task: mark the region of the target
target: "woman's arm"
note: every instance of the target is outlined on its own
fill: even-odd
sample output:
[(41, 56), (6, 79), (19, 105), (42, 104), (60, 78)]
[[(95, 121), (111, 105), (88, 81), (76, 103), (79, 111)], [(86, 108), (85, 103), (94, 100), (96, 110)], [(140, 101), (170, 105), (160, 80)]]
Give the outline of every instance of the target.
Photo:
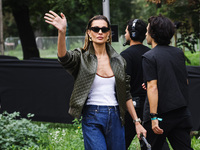
[[(135, 110), (132, 99), (131, 99), (127, 101), (126, 102), (127, 109), (131, 116), (133, 120), (139, 119), (138, 118)], [(141, 122), (135, 121), (134, 120), (137, 136), (140, 140), (140, 135), (143, 134), (146, 138), (146, 131), (140, 123)]]
[(66, 45), (65, 37), (66, 33), (67, 21), (64, 14), (62, 13), (61, 12), (61, 17), (54, 12), (50, 10), (49, 13), (45, 13), (44, 19), (45, 17), (45, 22), (46, 22), (52, 25), (58, 29), (58, 46), (57, 44), (58, 52), (58, 57), (63, 57), (65, 56), (67, 52)]

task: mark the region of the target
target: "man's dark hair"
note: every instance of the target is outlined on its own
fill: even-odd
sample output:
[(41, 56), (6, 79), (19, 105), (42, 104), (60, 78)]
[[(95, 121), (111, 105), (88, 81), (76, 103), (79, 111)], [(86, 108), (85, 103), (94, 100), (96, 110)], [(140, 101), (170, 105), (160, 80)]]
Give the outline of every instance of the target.
[(153, 38), (156, 43), (160, 45), (169, 45), (171, 41), (170, 41), (173, 36), (175, 32), (175, 27), (171, 20), (161, 15), (160, 15), (156, 17), (154, 16), (150, 17), (148, 20), (149, 26), (148, 31), (149, 35)]
[(140, 41), (142, 43), (144, 41), (146, 32), (147, 30), (146, 31), (147, 24), (143, 21), (139, 19), (137, 21), (135, 25), (135, 29), (137, 33), (135, 37), (132, 36), (132, 27), (134, 19), (132, 19), (128, 21), (127, 24), (129, 33), (132, 40), (136, 41)]

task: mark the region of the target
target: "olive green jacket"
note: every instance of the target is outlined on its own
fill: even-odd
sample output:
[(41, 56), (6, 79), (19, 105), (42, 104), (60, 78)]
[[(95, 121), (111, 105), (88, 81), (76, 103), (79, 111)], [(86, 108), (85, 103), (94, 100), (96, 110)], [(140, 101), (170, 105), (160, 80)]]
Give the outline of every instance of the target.
[[(71, 95), (70, 102), (69, 114), (77, 118), (79, 118), (82, 113), (82, 111), (83, 107), (86, 102), (88, 95), (97, 71), (97, 58), (92, 44), (90, 44), (88, 49), (87, 51), (80, 49), (76, 49), (72, 51), (68, 51), (66, 55), (64, 57), (58, 58), (58, 60), (61, 64), (74, 78), (74, 87), (73, 91)], [(106, 47), (107, 52), (109, 56), (112, 70), (115, 76), (116, 86), (116, 97), (118, 101), (120, 112), (120, 118), (122, 122), (123, 125), (124, 123), (124, 117), (126, 110), (126, 101), (132, 98), (130, 92), (129, 93), (130, 88), (129, 81), (130, 81), (130, 77), (126, 75), (125, 71), (126, 63), (124, 59), (112, 48), (110, 44), (107, 44)]]

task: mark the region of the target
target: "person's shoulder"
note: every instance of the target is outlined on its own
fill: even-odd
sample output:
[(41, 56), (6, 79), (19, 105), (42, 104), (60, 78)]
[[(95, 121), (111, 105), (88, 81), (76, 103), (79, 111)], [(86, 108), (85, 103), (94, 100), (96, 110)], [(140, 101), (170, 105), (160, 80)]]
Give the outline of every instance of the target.
[(178, 52), (182, 53), (183, 51), (179, 48), (173, 46), (169, 46), (170, 48), (176, 50)]
[(141, 56), (145, 57), (152, 56), (154, 53), (154, 49), (148, 51)]
[(139, 44), (141, 45), (137, 45), (143, 48), (147, 49), (151, 50), (149, 49), (152, 49), (147, 46), (143, 44)]
[(162, 52), (162, 50), (165, 50), (176, 53), (183, 53), (183, 51), (179, 48), (173, 46), (169, 46), (171, 45), (166, 46), (159, 45), (154, 48), (156, 49), (160, 52)]
[(126, 55), (134, 55), (132, 56), (138, 55), (138, 52), (142, 50), (140, 49), (144, 49), (144, 48), (149, 50), (148, 47), (141, 45), (134, 45), (130, 46), (119, 54)]
[(125, 49), (125, 50), (120, 53), (121, 54), (125, 54), (129, 53), (132, 49), (131, 46)]

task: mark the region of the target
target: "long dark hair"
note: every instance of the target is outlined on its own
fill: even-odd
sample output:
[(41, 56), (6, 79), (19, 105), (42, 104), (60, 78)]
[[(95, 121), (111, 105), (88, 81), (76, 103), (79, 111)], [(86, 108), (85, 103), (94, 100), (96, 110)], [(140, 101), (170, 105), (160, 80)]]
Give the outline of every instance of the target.
[[(107, 22), (108, 28), (110, 28), (111, 30), (111, 28), (110, 24), (108, 20), (105, 16), (101, 15), (97, 15), (95, 16), (89, 20), (89, 21), (86, 27), (85, 38), (85, 40), (83, 48), (85, 50), (87, 50), (89, 45), (91, 41), (89, 41), (88, 29), (90, 28), (93, 21), (96, 20), (103, 20)], [(111, 45), (111, 33), (109, 36), (109, 42)]]

